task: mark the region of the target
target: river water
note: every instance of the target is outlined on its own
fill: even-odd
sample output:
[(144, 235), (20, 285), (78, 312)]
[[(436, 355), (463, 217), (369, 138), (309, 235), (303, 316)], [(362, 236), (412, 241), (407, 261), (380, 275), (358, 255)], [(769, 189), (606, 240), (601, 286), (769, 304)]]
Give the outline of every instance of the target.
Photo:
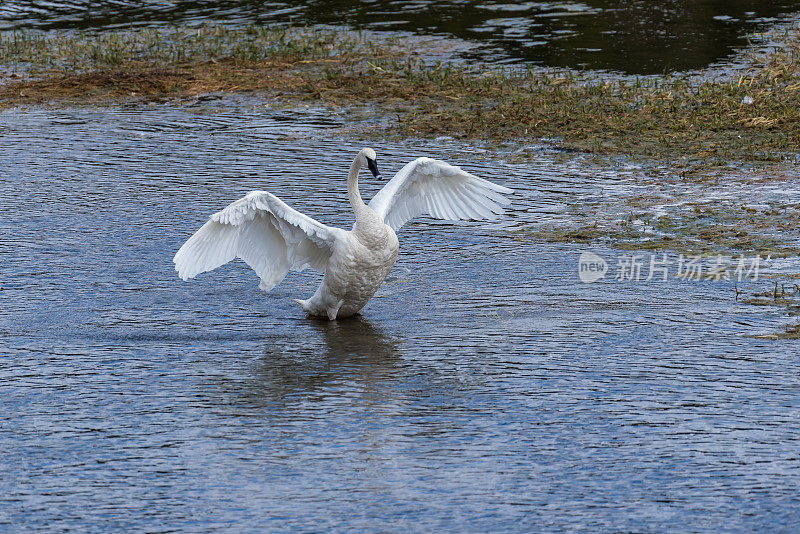
[(397, 0), (377, 0), (369, 2), (304, 0), (263, 2), (251, 0), (216, 1), (204, 0), (149, 0), (142, 2), (123, 0), (100, 2), (85, 0), (11, 0), (0, 4), (0, 29), (25, 28), (54, 29), (100, 29), (145, 25), (198, 24), (210, 21), (235, 24), (262, 23), (305, 25), (326, 25), (376, 31), (395, 31), (462, 39), (467, 45), (466, 58), (503, 62), (522, 62), (546, 66), (609, 70), (631, 74), (648, 74), (699, 69), (729, 57), (737, 50), (747, 45), (747, 35), (786, 20), (800, 11), (800, 0), (674, 0), (662, 1), (636, 0), (572, 0), (541, 2)]
[[(516, 190), (510, 211), (500, 222), (452, 224), (421, 220), (400, 232), (401, 255), (389, 280), (357, 319), (329, 322), (306, 319), (291, 299), (310, 296), (320, 276), (312, 272), (291, 275), (268, 295), (257, 290), (257, 277), (239, 261), (185, 283), (177, 278), (170, 260), (176, 249), (210, 214), (252, 189), (266, 189), (327, 224), (351, 225), (344, 182), (349, 162), (361, 144), (341, 131), (346, 118), (320, 109), (278, 110), (252, 96), (156, 104), (132, 103), (97, 109), (13, 109), (0, 112), (3, 215), (0, 232), (0, 530), (14, 532), (180, 531), (184, 532), (353, 531), (793, 532), (800, 521), (800, 360), (794, 342), (753, 338), (783, 324), (786, 310), (736, 303), (731, 282), (669, 277), (668, 281), (603, 280), (581, 284), (577, 268), (583, 245), (544, 243), (514, 230), (563, 218), (568, 204), (618, 195), (636, 180), (636, 169), (597, 170), (581, 158), (545, 150), (533, 162), (511, 163), (514, 159), (447, 141), (413, 140), (375, 145), (386, 177), (419, 154), (440, 157)], [(613, 267), (621, 252), (593, 247)], [(381, 184), (364, 177), (361, 191), (369, 198)]]
[[(181, 243), (215, 211), (252, 189), (267, 189), (326, 224), (352, 224), (343, 184), (348, 164), (361, 145), (348, 130), (358, 123), (341, 114), (314, 108), (282, 110), (254, 96), (205, 97), (195, 100), (76, 109), (17, 108), (0, 112), (0, 198), (0, 484), (0, 532), (96, 532), (389, 531), (793, 532), (800, 521), (800, 358), (794, 342), (755, 338), (787, 323), (786, 308), (749, 306), (736, 301), (732, 280), (616, 280), (612, 271), (624, 263), (626, 253), (600, 247), (547, 243), (524, 231), (562, 225), (653, 186), (635, 165), (597, 166), (584, 157), (535, 146), (536, 159), (517, 158), (518, 147), (472, 147), (446, 139), (385, 142), (375, 146), (385, 177), (416, 156), (439, 157), (516, 190), (509, 213), (499, 222), (450, 224), (422, 219), (402, 229), (400, 258), (388, 281), (356, 320), (329, 322), (306, 319), (291, 299), (310, 296), (320, 276), (310, 271), (291, 275), (268, 295), (258, 291), (256, 275), (238, 261), (186, 283), (177, 278), (170, 260)], [(273, 22), (398, 31), (462, 39), (468, 58), (644, 73), (700, 68), (728, 56), (745, 43), (745, 34), (785, 20), (800, 8), (796, 1), (764, 2), (425, 2), (72, 2), (11, 1), (0, 6), (0, 28), (99, 29), (136, 25)], [(696, 194), (773, 205), (800, 201), (800, 187), (793, 183), (704, 187)], [(609, 262), (610, 275), (592, 284), (579, 281), (578, 258), (590, 250)], [(765, 265), (762, 280), (740, 284), (746, 293), (772, 288), (771, 273), (797, 274), (796, 261)], [(361, 191), (369, 198), (382, 184), (365, 177)], [(664, 211), (684, 208), (664, 189)]]

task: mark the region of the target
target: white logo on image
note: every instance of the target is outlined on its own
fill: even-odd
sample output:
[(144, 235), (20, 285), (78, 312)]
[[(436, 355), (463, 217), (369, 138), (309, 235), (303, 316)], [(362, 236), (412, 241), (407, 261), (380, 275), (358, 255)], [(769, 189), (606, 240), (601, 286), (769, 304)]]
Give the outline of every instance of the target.
[(579, 269), (579, 277), (582, 283), (591, 283), (604, 278), (608, 270), (608, 266), (605, 260), (598, 255), (591, 252), (583, 252), (580, 256), (578, 265)]

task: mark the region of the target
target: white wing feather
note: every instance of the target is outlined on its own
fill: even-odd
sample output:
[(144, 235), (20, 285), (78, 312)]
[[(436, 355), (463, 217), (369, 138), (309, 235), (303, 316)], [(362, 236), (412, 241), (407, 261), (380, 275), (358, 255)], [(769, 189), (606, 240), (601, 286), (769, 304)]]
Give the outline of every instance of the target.
[(336, 239), (343, 230), (327, 226), (293, 209), (270, 192), (254, 191), (212, 216), (176, 253), (173, 260), (180, 277), (185, 280), (207, 271), (212, 270), (238, 257), (243, 259), (261, 278), (260, 288), (268, 292), (283, 279), (290, 269), (299, 271), (308, 266), (324, 273)]
[(449, 220), (474, 220), (495, 219), (505, 211), (500, 206), (510, 204), (509, 199), (502, 195), (512, 193), (512, 190), (495, 184), (466, 172), (457, 167), (438, 160), (422, 157), (407, 164), (381, 189), (369, 203), (369, 207), (382, 217), (385, 223), (396, 231), (412, 218), (421, 215), (428, 215), (434, 218)]

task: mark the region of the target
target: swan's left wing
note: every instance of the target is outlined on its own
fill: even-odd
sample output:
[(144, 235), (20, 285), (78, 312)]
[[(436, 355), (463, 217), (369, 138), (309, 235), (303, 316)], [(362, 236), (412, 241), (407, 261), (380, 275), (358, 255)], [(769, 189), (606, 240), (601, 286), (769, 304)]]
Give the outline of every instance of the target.
[(344, 230), (327, 226), (295, 210), (271, 193), (255, 190), (212, 216), (210, 220), (188, 239), (175, 255), (173, 262), (180, 277), (185, 280), (193, 277), (200, 273), (214, 269), (238, 257), (243, 259), (261, 278), (260, 289), (268, 291), (282, 280), (290, 270), (302, 270), (308, 266), (324, 273), (336, 239)]
[(412, 218), (421, 215), (428, 215), (434, 218), (448, 220), (493, 220), (505, 211), (500, 207), (511, 202), (503, 195), (512, 193), (512, 190), (477, 177), (457, 167), (438, 160), (422, 157), (407, 164), (380, 190), (368, 205), (391, 227), (396, 231)]

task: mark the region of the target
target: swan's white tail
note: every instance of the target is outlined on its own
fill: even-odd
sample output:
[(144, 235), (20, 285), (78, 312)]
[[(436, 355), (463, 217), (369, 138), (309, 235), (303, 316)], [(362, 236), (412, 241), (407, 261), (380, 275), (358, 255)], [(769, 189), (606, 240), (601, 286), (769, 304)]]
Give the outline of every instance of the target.
[(310, 311), (309, 308), (309, 303), (310, 299), (300, 300), (302, 299), (291, 299), (295, 302), (306, 312), (308, 313)]

